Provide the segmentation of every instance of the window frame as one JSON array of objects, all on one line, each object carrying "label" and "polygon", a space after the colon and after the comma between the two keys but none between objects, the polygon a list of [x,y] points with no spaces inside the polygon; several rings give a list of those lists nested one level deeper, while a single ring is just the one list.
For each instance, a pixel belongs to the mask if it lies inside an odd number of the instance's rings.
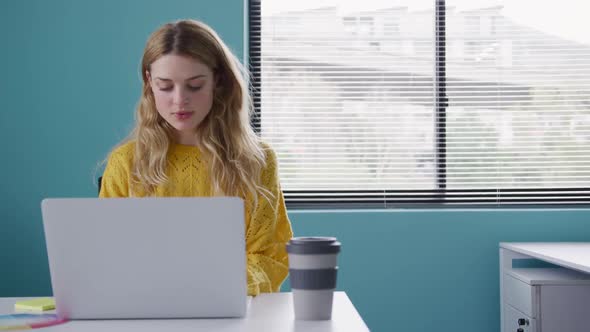
[{"label": "window frame", "polygon": [[[446,80],[446,55],[447,51],[446,30],[446,0],[435,0],[434,28],[434,65],[435,73],[434,78],[435,144],[435,180],[436,188],[423,190],[363,190],[353,191],[331,190],[284,190],[287,207],[301,209],[353,209],[398,208],[455,208],[459,207],[480,208],[527,208],[590,207],[590,187],[562,188],[529,188],[447,189],[447,110],[448,104]],[[251,124],[257,134],[261,134],[261,57],[253,56],[258,51],[260,55],[263,46],[261,39],[261,0],[247,0],[247,60],[250,77],[250,90],[254,109],[251,118]]]}]

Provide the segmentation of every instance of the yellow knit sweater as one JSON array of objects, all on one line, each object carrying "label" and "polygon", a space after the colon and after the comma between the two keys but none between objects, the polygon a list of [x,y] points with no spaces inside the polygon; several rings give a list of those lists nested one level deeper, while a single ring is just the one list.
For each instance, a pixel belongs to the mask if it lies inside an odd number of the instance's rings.
[{"label": "yellow knit sweater", "polygon": [[[247,199],[245,207],[247,266],[248,295],[257,295],[262,292],[277,292],[288,273],[288,260],[285,246],[292,236],[292,232],[278,178],[278,172],[276,155],[269,146],[265,146],[267,157],[267,166],[263,171],[261,177],[262,185],[274,195],[269,201],[261,195],[258,199],[258,205],[252,210]],[[172,144],[168,152],[167,183],[156,188],[155,197],[165,197],[210,196],[210,185],[207,162],[202,156],[199,148],[192,146]],[[129,197],[130,180],[135,146],[134,142],[130,142],[115,149],[109,157],[102,181],[99,197],[107,198],[112,197]]]}]

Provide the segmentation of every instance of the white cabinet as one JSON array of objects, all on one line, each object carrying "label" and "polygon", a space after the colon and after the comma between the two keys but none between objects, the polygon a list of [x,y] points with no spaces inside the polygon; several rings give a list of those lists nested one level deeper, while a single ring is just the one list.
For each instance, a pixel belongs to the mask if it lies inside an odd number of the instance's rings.
[{"label": "white cabinet", "polygon": [[582,273],[563,268],[505,268],[501,276],[501,288],[502,332],[575,332],[590,331],[590,274]]},{"label": "white cabinet", "polygon": [[536,320],[528,316],[517,310],[510,305],[504,305],[504,317],[505,317],[503,326],[504,330],[502,331],[518,331],[522,328],[522,332],[530,332],[535,331],[536,324]]}]

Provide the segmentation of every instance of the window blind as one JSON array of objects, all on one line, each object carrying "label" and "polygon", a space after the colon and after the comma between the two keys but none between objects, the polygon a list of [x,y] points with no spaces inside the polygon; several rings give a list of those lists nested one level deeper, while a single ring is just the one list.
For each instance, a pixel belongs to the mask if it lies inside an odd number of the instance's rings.
[{"label": "window blind", "polygon": [[[529,10],[519,12],[525,5],[534,6],[535,2],[523,0],[474,2],[457,0],[398,1],[385,7],[367,1],[360,4],[334,0],[321,7],[304,1],[293,4],[278,0],[252,0],[250,4],[249,51],[256,114],[252,121],[262,137],[273,146],[279,157],[281,183],[289,206],[391,207],[415,204],[457,205],[546,204],[584,204],[590,201],[590,40],[574,40],[558,23],[572,17],[551,17],[556,23],[539,26],[532,16],[544,14]],[[577,30],[590,27],[588,20],[581,20]]]}]

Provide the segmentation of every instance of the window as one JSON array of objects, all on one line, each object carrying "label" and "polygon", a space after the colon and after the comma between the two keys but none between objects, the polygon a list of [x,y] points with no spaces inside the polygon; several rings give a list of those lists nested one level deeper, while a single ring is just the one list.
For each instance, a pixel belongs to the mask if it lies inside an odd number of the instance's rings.
[{"label": "window", "polygon": [[[533,0],[487,1],[483,7],[466,0],[416,0],[395,2],[401,5],[381,8],[368,0],[358,3],[334,0],[331,5],[317,8],[312,1],[250,0],[250,57],[256,114],[253,122],[262,137],[273,145],[279,157],[282,184],[288,205],[300,207],[392,207],[419,204],[437,205],[580,204],[590,202],[590,38],[576,32],[590,27],[577,2],[540,4]],[[544,13],[552,13],[555,22],[548,22]],[[573,20],[576,25],[563,24]]]}]

